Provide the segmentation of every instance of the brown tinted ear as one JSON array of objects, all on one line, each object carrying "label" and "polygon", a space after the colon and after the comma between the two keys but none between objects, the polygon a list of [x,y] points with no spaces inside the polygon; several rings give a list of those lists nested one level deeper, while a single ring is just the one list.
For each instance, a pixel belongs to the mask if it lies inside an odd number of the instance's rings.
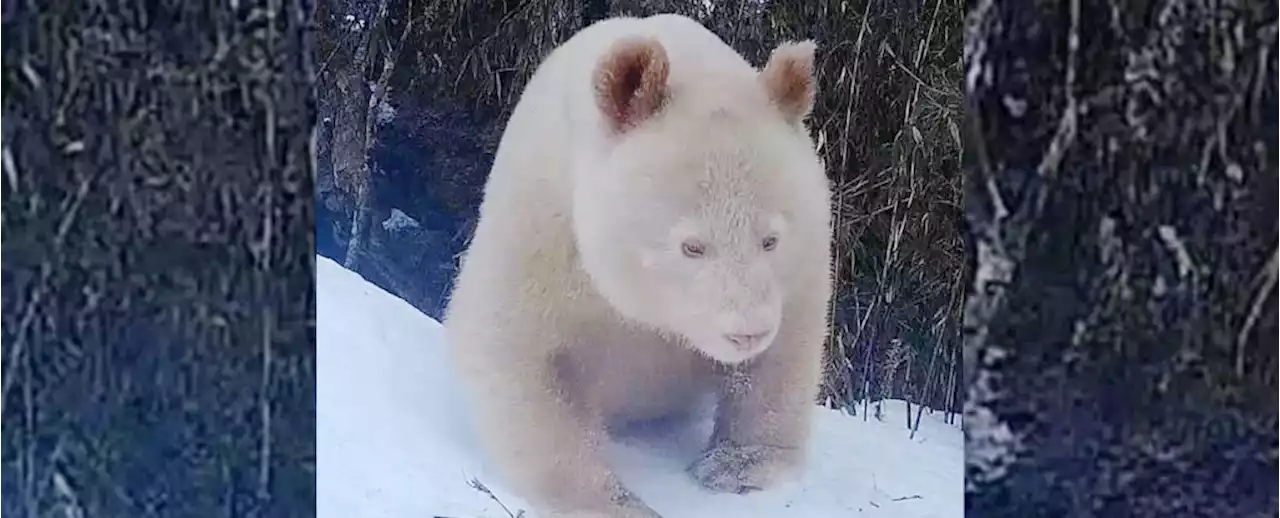
[{"label": "brown tinted ear", "polygon": [[650,118],[660,110],[666,99],[669,64],[666,51],[656,39],[642,37],[628,37],[615,43],[597,65],[593,78],[596,103],[610,129],[618,133],[624,132]]},{"label": "brown tinted ear", "polygon": [[810,40],[799,42],[792,42],[779,45],[772,53],[768,62],[760,74],[759,78],[769,98],[789,123],[798,124],[811,112],[815,97],[814,61],[816,45]]}]

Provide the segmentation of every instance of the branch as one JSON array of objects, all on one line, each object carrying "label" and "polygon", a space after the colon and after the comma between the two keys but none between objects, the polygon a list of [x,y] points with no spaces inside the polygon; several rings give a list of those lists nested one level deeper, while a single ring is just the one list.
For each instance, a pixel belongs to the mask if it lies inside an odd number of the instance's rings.
[{"label": "branch", "polygon": [[1236,346],[1235,369],[1238,376],[1244,376],[1245,370],[1245,352],[1249,336],[1261,315],[1266,302],[1275,295],[1277,283],[1278,254],[1280,254],[1280,249],[1276,249],[1268,261],[1255,284],[1258,288],[1255,292],[1254,298],[1245,321],[1238,333]]},{"label": "branch", "polygon": [[[24,349],[26,335],[35,318],[37,311],[49,289],[53,268],[47,260],[42,265],[40,275],[35,288],[23,311],[13,343],[9,351],[9,355],[0,384],[0,413],[15,380],[14,371]],[[96,181],[99,175],[82,180],[74,196],[65,202],[65,208],[52,244],[50,256],[60,257],[68,234],[79,213],[81,207],[90,190],[90,186]]]}]

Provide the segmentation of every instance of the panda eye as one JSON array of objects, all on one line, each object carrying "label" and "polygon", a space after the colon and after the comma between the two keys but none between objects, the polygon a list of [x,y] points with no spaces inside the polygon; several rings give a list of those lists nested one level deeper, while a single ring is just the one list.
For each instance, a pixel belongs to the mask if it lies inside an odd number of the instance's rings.
[{"label": "panda eye", "polygon": [[779,239],[775,236],[768,236],[763,239],[762,244],[762,248],[766,251],[771,251],[775,249]]},{"label": "panda eye", "polygon": [[681,248],[684,255],[690,258],[701,258],[705,253],[705,244],[693,240],[683,241]]}]

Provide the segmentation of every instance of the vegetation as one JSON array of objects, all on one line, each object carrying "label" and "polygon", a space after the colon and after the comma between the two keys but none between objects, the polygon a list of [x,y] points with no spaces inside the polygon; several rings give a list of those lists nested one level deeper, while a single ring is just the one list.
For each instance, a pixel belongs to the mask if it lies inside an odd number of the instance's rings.
[{"label": "vegetation", "polygon": [[1059,516],[1272,516],[1277,512],[1277,166],[1276,5],[1241,2],[1162,1],[1127,4],[1074,0],[1065,3],[977,1],[970,15],[965,64],[970,73],[967,211],[977,258],[974,288],[966,303],[965,371],[971,378],[964,417],[968,439],[966,514],[988,517]]},{"label": "vegetation", "polygon": [[311,129],[314,123],[305,3],[244,1],[217,4],[183,2],[5,2],[3,42],[3,319],[3,397],[2,512],[5,517],[313,516],[315,512],[315,380]]}]

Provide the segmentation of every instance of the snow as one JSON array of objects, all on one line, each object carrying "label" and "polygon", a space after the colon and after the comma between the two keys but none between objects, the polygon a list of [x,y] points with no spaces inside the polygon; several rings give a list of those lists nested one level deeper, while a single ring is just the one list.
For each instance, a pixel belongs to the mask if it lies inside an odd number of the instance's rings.
[{"label": "snow", "polygon": [[[441,324],[325,257],[317,257],[317,342],[319,361],[317,385],[318,518],[506,518],[529,507],[524,500],[502,487],[500,477],[489,467],[471,430],[466,404],[445,356]],[[821,408],[817,416],[811,461],[799,479],[770,490],[744,495],[713,494],[699,488],[682,470],[698,451],[697,431],[645,440],[633,438],[611,445],[612,459],[624,481],[664,518],[734,517],[751,518],[784,516],[802,518],[845,516],[913,518],[963,517],[963,437],[958,426],[944,423],[941,411],[925,415],[915,439],[908,438],[902,401],[885,401],[883,422]],[[493,493],[492,497],[470,485],[476,479]]]},{"label": "snow", "polygon": [[397,109],[389,103],[386,95],[383,95],[377,107],[376,118],[376,122],[379,127],[387,124],[393,120],[397,113]]},{"label": "snow", "polygon": [[388,218],[381,223],[384,229],[390,232],[400,231],[419,228],[420,224],[416,220],[409,216],[399,209],[393,208]]}]

